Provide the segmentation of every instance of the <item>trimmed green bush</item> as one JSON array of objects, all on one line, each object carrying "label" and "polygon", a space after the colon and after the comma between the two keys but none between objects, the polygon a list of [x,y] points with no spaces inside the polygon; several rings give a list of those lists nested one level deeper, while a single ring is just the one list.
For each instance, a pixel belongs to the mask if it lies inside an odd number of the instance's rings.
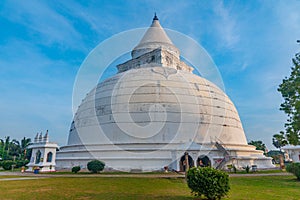
[{"label": "trimmed green bush", "polygon": [[2,164],[1,164],[4,170],[11,170],[12,169],[12,165],[16,164],[14,161],[10,160],[5,160],[7,161],[2,161]]},{"label": "trimmed green bush", "polygon": [[209,167],[200,167],[196,168],[194,167],[189,170],[187,174],[187,183],[193,194],[201,198],[203,196],[210,200],[213,200],[220,199],[228,193],[230,189],[229,182],[229,178],[228,174],[219,170]]},{"label": "trimmed green bush", "polygon": [[101,161],[97,160],[93,160],[89,162],[88,162],[87,166],[88,170],[92,172],[93,173],[97,173],[103,170],[105,166],[105,163]]},{"label": "trimmed green bush", "polygon": [[79,166],[75,166],[72,168],[72,172],[75,173],[79,172],[81,169],[81,167]]},{"label": "trimmed green bush", "polygon": [[294,174],[297,178],[299,181],[300,179],[300,163],[291,163],[287,165],[286,170],[287,171]]}]

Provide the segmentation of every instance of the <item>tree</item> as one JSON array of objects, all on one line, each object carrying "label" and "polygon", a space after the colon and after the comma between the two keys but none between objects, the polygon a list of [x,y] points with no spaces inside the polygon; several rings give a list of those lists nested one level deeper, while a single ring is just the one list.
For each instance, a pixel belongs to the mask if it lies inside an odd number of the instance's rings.
[{"label": "tree", "polygon": [[7,137],[5,137],[4,145],[3,150],[4,150],[3,155],[4,158],[2,159],[9,159],[10,145],[10,141],[11,143],[10,138],[8,135]]},{"label": "tree", "polygon": [[1,157],[1,160],[5,159],[4,158],[4,146],[5,148],[3,139],[0,139],[0,151],[1,155],[0,153]]},{"label": "tree", "polygon": [[280,157],[285,155],[284,154],[282,151],[276,150],[270,150],[272,151],[267,151],[269,152],[265,155],[268,157],[272,157],[274,161],[274,162],[279,164],[280,162]]},{"label": "tree", "polygon": [[20,157],[21,155],[21,151],[20,142],[15,139],[13,139],[10,144],[11,154],[9,155],[13,156],[17,156]]},{"label": "tree", "polygon": [[31,143],[31,139],[29,138],[24,137],[21,141],[21,150],[23,159],[26,159],[26,155],[27,153],[28,147]]},{"label": "tree", "polygon": [[31,143],[30,144],[31,140],[32,139],[24,137],[19,143],[19,141],[15,139],[12,140],[11,141],[9,136],[8,136],[3,140],[4,139],[0,139],[0,156],[2,160],[24,159],[25,159],[29,157],[30,159],[30,150],[28,150],[28,147]]},{"label": "tree", "polygon": [[288,144],[288,141],[286,139],[283,131],[279,131],[281,132],[278,134],[273,135],[273,137],[272,142],[275,147],[281,149],[281,147],[282,147]]},{"label": "tree", "polygon": [[300,53],[297,53],[293,59],[292,59],[294,67],[291,67],[291,73],[289,77],[285,77],[282,82],[279,86],[278,90],[281,94],[284,100],[284,101],[280,106],[280,110],[284,111],[287,116],[287,120],[285,124],[285,134],[289,144],[296,145],[300,144],[300,88]]},{"label": "tree", "polygon": [[252,145],[256,147],[256,150],[261,150],[265,152],[266,152],[266,148],[265,144],[261,141],[251,141],[247,144]]}]

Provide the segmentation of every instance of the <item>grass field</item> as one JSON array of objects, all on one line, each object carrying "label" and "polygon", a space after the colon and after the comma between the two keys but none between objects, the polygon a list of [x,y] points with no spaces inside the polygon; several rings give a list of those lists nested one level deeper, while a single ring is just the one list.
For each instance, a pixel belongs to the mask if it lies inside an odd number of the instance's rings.
[{"label": "grass field", "polygon": [[[50,178],[31,180],[3,181],[0,180],[0,199],[83,199],[144,199],[195,199],[191,195],[188,187],[182,178],[117,178],[91,177],[70,178],[62,177],[60,178]],[[258,200],[275,199],[300,199],[300,181],[298,181],[292,176],[261,176],[257,177],[230,177],[231,189],[228,199],[250,200],[254,199]]]},{"label": "grass field", "polygon": [[0,176],[0,179],[15,178],[19,178],[21,176],[8,175],[5,176]]}]

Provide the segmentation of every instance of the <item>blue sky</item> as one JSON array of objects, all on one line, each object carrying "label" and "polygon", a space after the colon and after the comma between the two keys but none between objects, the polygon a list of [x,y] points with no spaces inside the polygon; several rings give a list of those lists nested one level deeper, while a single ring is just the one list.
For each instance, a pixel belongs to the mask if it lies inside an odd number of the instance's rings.
[{"label": "blue sky", "polygon": [[270,149],[274,148],[271,144],[272,135],[282,130],[285,119],[285,115],[278,109],[282,100],[277,88],[282,79],[290,74],[291,59],[300,48],[296,41],[300,36],[300,1],[159,1],[71,1],[40,1],[36,0],[20,1],[9,0],[0,2],[0,78],[0,138],[9,135],[13,138],[34,137],[36,133],[49,129],[50,139],[62,145],[66,144],[69,129],[72,118],[72,91],[77,72],[81,64],[90,51],[103,41],[117,33],[131,29],[149,26],[156,11],[163,27],[178,31],[191,37],[201,44],[211,56],[219,69],[225,85],[226,92],[235,104],[239,112],[248,140],[263,140]]}]

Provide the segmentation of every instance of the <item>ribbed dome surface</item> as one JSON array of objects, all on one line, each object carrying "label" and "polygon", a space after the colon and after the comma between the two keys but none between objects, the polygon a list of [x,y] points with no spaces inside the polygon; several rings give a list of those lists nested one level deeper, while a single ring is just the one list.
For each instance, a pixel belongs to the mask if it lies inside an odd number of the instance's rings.
[{"label": "ribbed dome surface", "polygon": [[[216,86],[210,82],[196,75],[171,68],[155,67],[133,69],[116,75],[97,85],[97,87],[89,93],[80,106],[76,114],[74,119],[76,127],[71,130],[68,145],[80,143],[79,137],[85,143],[89,144],[111,142],[115,144],[130,143],[162,143],[178,142],[182,143],[187,142],[194,138],[194,141],[198,143],[209,143],[211,139],[216,137],[227,144],[247,144],[243,129],[237,112],[234,106],[228,97]],[[100,124],[100,128],[96,134],[95,131]]]}]

